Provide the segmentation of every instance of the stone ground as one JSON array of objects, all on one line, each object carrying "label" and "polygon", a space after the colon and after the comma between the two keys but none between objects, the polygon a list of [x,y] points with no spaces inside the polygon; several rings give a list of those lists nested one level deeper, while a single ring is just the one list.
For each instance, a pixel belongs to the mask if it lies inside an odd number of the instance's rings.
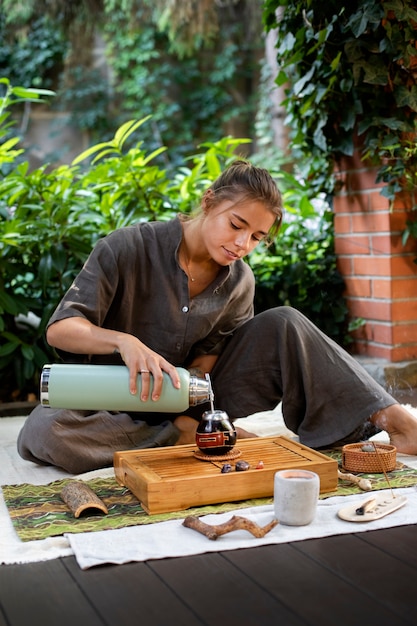
[{"label": "stone ground", "polygon": [[358,357],[356,358],[375,380],[379,383],[400,402],[404,404],[410,404],[417,407],[417,361],[412,361],[396,363],[392,363],[383,359],[376,359],[368,357]]}]

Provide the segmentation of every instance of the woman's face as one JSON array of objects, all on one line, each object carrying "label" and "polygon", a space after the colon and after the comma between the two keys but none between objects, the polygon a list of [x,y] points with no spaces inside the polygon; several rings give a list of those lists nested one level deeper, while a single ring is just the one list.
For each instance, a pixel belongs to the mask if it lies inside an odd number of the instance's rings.
[{"label": "woman's face", "polygon": [[261,201],[241,201],[223,201],[219,205],[205,209],[204,224],[202,229],[204,242],[210,257],[220,265],[226,266],[250,253],[267,235],[275,220],[275,216]]}]

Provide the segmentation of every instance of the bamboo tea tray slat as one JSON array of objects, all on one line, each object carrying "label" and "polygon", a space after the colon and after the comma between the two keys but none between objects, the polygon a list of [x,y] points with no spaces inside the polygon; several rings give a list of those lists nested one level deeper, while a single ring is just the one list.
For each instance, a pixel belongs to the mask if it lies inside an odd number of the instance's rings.
[{"label": "bamboo tea tray slat", "polygon": [[[337,461],[283,436],[237,440],[236,448],[242,452],[238,459],[224,462],[231,463],[233,470],[229,473],[221,473],[222,461],[209,462],[197,459],[194,454],[199,449],[194,445],[173,446],[155,449],[133,450],[116,452],[114,456],[114,466],[116,479],[120,485],[128,487],[141,503],[145,511],[150,514],[178,511],[197,506],[273,496],[274,487],[274,476],[277,471],[283,469],[307,469],[320,475],[320,493],[332,491],[337,488]],[[235,471],[234,467],[237,460],[244,460],[250,463],[250,469],[246,471]],[[264,469],[255,469],[259,461],[263,461]]]}]

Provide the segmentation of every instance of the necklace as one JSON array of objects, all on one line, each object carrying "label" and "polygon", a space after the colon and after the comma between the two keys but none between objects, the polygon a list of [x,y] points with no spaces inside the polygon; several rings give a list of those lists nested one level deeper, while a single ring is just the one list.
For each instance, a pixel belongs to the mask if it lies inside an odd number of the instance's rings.
[{"label": "necklace", "polygon": [[183,240],[183,255],[186,267],[186,273],[191,282],[195,282],[196,278],[192,276],[189,266],[189,259],[188,250],[184,238]]}]

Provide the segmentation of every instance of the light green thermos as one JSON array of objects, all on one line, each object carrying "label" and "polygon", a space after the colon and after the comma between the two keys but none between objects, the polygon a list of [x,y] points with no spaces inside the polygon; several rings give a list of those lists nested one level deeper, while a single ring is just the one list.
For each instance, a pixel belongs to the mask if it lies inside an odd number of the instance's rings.
[{"label": "light green thermos", "polygon": [[[56,408],[79,410],[97,410],[142,412],[171,412],[175,413],[185,410],[190,406],[201,404],[210,400],[211,388],[209,380],[205,380],[191,376],[185,368],[177,368],[181,383],[180,389],[176,389],[168,375],[164,372],[164,379],[160,398],[156,401],[149,399],[145,401],[140,400],[141,382],[141,377],[138,373],[137,392],[134,396],[129,392],[129,372],[127,366],[119,365],[48,364],[44,366],[41,373],[40,388],[40,399],[42,406]],[[153,386],[152,375],[149,389],[151,395]]]}]

